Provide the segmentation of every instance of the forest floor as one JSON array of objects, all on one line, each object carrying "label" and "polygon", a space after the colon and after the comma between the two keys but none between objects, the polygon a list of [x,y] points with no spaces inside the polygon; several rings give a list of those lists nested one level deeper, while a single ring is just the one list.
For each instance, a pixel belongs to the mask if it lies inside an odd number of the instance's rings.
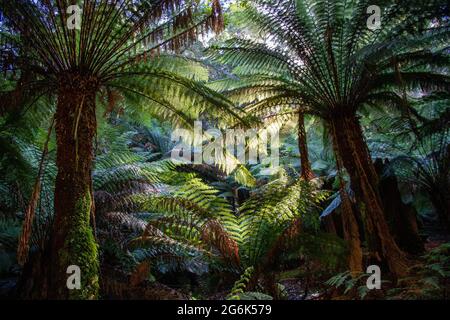
[{"label": "forest floor", "polygon": [[304,285],[301,279],[297,279],[293,278],[295,279],[285,279],[280,281],[280,283],[284,286],[286,295],[288,300],[304,300],[308,298],[307,294],[305,297],[305,292]]},{"label": "forest floor", "polygon": [[[312,300],[321,299],[321,295],[325,294],[311,288],[308,289],[308,284],[299,269],[293,269],[281,272],[277,275],[278,283],[282,285],[284,293],[284,299],[289,300]],[[13,293],[17,284],[20,273],[19,270],[15,270],[11,274],[0,278],[0,299],[8,299],[12,298],[11,294]],[[433,233],[429,233],[424,244],[425,248],[425,253],[445,243],[450,243],[450,235],[433,230]],[[208,300],[225,300],[230,291],[224,291],[222,292],[218,292],[207,297]],[[177,291],[169,286],[169,287],[162,291]]]},{"label": "forest floor", "polygon": [[18,278],[2,278],[4,279],[0,279],[0,299],[6,299],[11,296],[11,294],[15,288],[17,284]]}]

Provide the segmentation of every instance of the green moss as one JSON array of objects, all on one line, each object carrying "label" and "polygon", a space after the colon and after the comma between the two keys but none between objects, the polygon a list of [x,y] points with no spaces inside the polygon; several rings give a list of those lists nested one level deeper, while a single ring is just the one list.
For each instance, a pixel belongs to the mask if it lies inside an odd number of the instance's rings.
[{"label": "green moss", "polygon": [[81,271],[81,290],[69,290],[69,299],[95,299],[98,297],[99,285],[99,267],[98,246],[96,243],[90,223],[91,198],[89,192],[86,192],[86,195],[78,201],[74,211],[74,216],[70,217],[70,221],[66,221],[70,224],[69,233],[66,239],[64,247],[60,256],[61,267],[66,268],[71,265],[75,265],[79,267]]}]

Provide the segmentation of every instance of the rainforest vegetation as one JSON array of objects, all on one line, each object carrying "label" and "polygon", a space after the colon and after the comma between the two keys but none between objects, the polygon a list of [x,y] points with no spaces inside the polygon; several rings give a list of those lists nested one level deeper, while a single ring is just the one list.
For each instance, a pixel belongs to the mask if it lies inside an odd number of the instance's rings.
[{"label": "rainforest vegetation", "polygon": [[0,299],[297,300],[366,299],[448,299],[450,294],[450,48],[449,3],[439,0],[0,0]]}]

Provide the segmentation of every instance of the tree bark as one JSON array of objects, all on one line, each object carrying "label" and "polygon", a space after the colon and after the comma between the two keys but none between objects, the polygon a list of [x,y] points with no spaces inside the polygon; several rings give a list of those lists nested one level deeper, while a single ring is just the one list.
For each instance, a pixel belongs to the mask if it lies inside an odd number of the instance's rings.
[{"label": "tree bark", "polygon": [[322,224],[325,231],[325,232],[336,235],[338,234],[334,220],[332,216],[330,215],[326,216],[322,219]]},{"label": "tree bark", "polygon": [[352,275],[356,276],[363,271],[363,255],[360,238],[359,228],[351,203],[350,199],[345,190],[341,190],[340,194],[341,194],[342,203],[341,210],[343,230],[344,238],[349,245],[349,251],[348,263],[349,269]]},{"label": "tree bark", "polygon": [[338,172],[338,176],[340,188],[341,206],[340,210],[341,212],[342,229],[343,237],[347,242],[349,247],[348,264],[349,269],[353,277],[357,277],[363,270],[363,254],[361,246],[360,233],[353,206],[349,196],[346,190],[346,186],[343,177],[343,161],[335,144],[333,144]]},{"label": "tree bark", "polygon": [[435,154],[433,157],[433,161],[437,169],[437,175],[433,182],[429,186],[428,191],[430,195],[430,199],[438,214],[439,219],[446,232],[450,233],[450,194],[448,191],[450,188],[450,144],[447,143],[439,153],[441,155]]},{"label": "tree bark", "polygon": [[369,251],[371,262],[379,264],[386,264],[392,274],[398,277],[404,276],[407,272],[407,260],[404,254],[398,247],[389,231],[388,225],[385,218],[382,202],[378,190],[378,177],[374,167],[358,120],[355,114],[346,112],[341,110],[333,115],[329,120],[332,128],[333,142],[338,153],[337,157],[340,157],[345,168],[350,177],[351,186],[355,193],[358,203],[358,208],[365,226],[365,233]]},{"label": "tree bark", "polygon": [[298,143],[300,155],[301,167],[301,177],[305,180],[309,181],[315,178],[315,176],[311,168],[311,165],[309,159],[308,151],[307,138],[304,121],[304,114],[301,112],[299,112],[298,117]]},{"label": "tree bark", "polygon": [[450,234],[450,196],[448,192],[449,188],[444,189],[437,187],[433,187],[430,192],[430,199],[433,206],[438,214],[439,221],[444,231]]},{"label": "tree bark", "polygon": [[[55,190],[55,217],[51,239],[51,256],[49,298],[54,299],[97,299],[99,284],[99,266],[97,246],[90,223],[93,204],[91,185],[91,175],[93,156],[93,141],[96,131],[95,101],[96,81],[77,76],[69,78],[60,80],[61,85],[59,89],[56,116],[57,162],[58,171]],[[67,268],[72,265],[79,266],[81,273],[81,288],[69,290],[67,286],[68,277]]]},{"label": "tree bark", "polygon": [[[392,171],[391,174],[380,179],[379,190],[388,224],[396,242],[401,249],[408,253],[416,255],[423,253],[424,249],[423,242],[419,234],[419,229],[417,221],[417,213],[415,209],[412,205],[403,203],[397,179]],[[388,162],[384,163],[380,158],[375,161],[375,168],[380,175],[384,170]]]}]

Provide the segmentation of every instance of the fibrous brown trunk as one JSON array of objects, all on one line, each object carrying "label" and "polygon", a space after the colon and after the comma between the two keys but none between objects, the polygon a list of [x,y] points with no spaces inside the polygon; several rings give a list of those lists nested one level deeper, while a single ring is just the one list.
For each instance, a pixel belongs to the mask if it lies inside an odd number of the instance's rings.
[{"label": "fibrous brown trunk", "polygon": [[446,232],[450,233],[450,195],[448,191],[448,188],[444,189],[438,188],[433,188],[430,192],[430,199],[433,206],[438,214],[439,220],[441,225]]},{"label": "fibrous brown trunk", "polygon": [[429,193],[431,201],[438,214],[440,222],[445,230],[450,234],[450,194],[448,191],[450,188],[450,144],[447,143],[443,150],[440,153],[441,155],[436,154],[433,156],[435,165],[437,172],[436,178],[433,183],[430,183],[427,189]]},{"label": "fibrous brown trunk", "polygon": [[[93,158],[93,141],[96,131],[95,101],[96,81],[76,75],[71,77],[60,80],[61,85],[59,89],[56,116],[57,160],[58,171],[55,189],[55,217],[51,239],[51,256],[49,297],[53,299],[95,299],[98,293],[99,267],[97,247],[91,226],[91,211],[93,207],[91,184],[91,170]],[[69,290],[67,286],[68,277],[67,270],[68,266],[79,266],[81,273],[81,288]]]},{"label": "fibrous brown trunk", "polygon": [[363,261],[363,255],[360,238],[359,228],[350,199],[348,195],[344,190],[340,191],[342,203],[341,210],[343,230],[344,238],[349,245],[349,252],[348,263],[349,269],[352,275],[356,276],[363,271],[362,265]]},{"label": "fibrous brown trunk", "polygon": [[358,204],[358,208],[365,226],[365,233],[371,261],[373,263],[381,264],[385,263],[392,274],[399,277],[404,276],[407,272],[407,261],[405,255],[398,247],[390,233],[385,217],[382,202],[378,190],[378,177],[374,167],[358,120],[355,113],[348,113],[341,110],[333,115],[329,120],[332,128],[333,142],[345,168],[350,177],[351,182],[351,186],[355,193]]},{"label": "fibrous brown trunk", "polygon": [[323,217],[322,222],[324,229],[326,232],[332,234],[337,235],[337,232],[335,223],[333,217],[330,215],[326,215],[328,216]]},{"label": "fibrous brown trunk", "polygon": [[301,169],[301,177],[305,180],[309,181],[315,178],[315,176],[311,168],[311,165],[309,159],[308,151],[307,138],[304,121],[304,114],[301,112],[299,112],[298,117],[298,144],[300,153]]},{"label": "fibrous brown trunk", "polygon": [[360,233],[353,206],[349,195],[348,195],[343,177],[343,161],[335,144],[333,144],[338,172],[339,185],[340,185],[341,210],[342,231],[344,240],[346,240],[349,246],[348,265],[351,274],[355,277],[363,271],[363,254],[361,246]]},{"label": "fibrous brown trunk", "polygon": [[[423,242],[419,234],[419,229],[417,221],[417,213],[412,205],[403,203],[397,179],[395,175],[392,172],[391,174],[380,179],[379,190],[386,216],[387,221],[391,229],[396,242],[402,250],[411,254],[421,254],[424,250]],[[388,165],[388,162],[384,163],[380,158],[375,161],[375,168],[380,175],[385,170],[385,166]]]},{"label": "fibrous brown trunk", "polygon": [[42,300],[48,298],[49,270],[48,263],[50,260],[49,250],[38,250],[30,254],[30,255],[22,270],[21,275],[17,284],[16,289],[18,299],[31,300]]}]

